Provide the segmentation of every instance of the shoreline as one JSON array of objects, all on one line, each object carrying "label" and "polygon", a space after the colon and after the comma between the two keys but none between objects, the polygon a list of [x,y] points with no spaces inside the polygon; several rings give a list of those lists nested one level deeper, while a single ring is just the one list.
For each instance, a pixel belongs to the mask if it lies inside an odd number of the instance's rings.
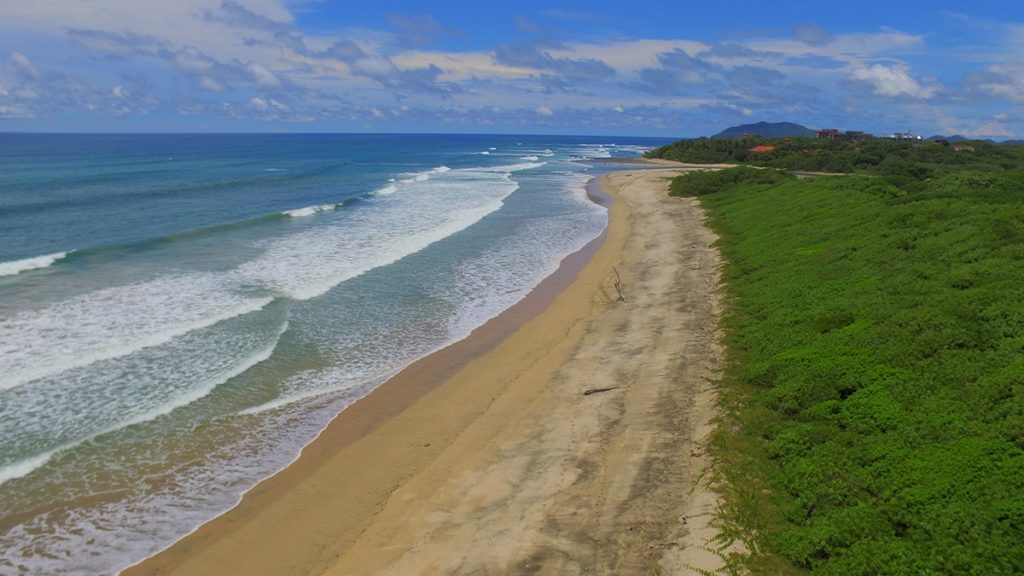
[{"label": "shoreline", "polygon": [[[557,296],[568,287],[605,241],[608,231],[614,199],[599,187],[600,176],[594,176],[585,183],[586,198],[609,211],[609,222],[601,232],[581,248],[563,257],[555,271],[543,279],[520,300],[476,328],[467,336],[412,362],[399,370],[366,395],[340,411],[288,466],[263,479],[240,496],[238,503],[228,510],[212,518],[163,549],[123,569],[119,574],[126,576],[138,574],[166,574],[177,569],[176,549],[180,547],[192,548],[191,540],[199,540],[205,543],[221,538],[219,523],[234,524],[234,520],[225,518],[243,506],[257,506],[264,503],[266,492],[281,489],[289,483],[287,479],[274,480],[302,462],[304,471],[316,465],[303,460],[323,458],[326,453],[346,446],[375,430],[382,423],[400,413],[473,360],[485,354],[553,303]],[[261,501],[249,503],[249,499]]]},{"label": "shoreline", "polygon": [[[398,496],[427,474],[436,472],[440,462],[452,458],[458,447],[481,437],[476,428],[486,426],[495,407],[522,398],[522,389],[537,386],[530,376],[540,364],[554,371],[582,335],[580,325],[614,306],[611,270],[623,263],[623,253],[633,231],[633,209],[619,197],[612,205],[606,230],[580,250],[564,258],[556,272],[543,280],[522,300],[475,330],[469,337],[416,361],[336,417],[290,466],[251,489],[237,506],[199,528],[167,549],[125,570],[122,574],[218,574],[241,570],[251,574],[345,574],[344,562],[361,557],[353,567],[386,566],[389,554],[374,556],[373,551],[394,550],[394,546],[361,545],[381,530]],[[592,188],[594,178],[588,184],[588,197],[601,205],[608,201]],[[689,446],[699,436],[688,430],[685,439]],[[691,524],[688,534],[702,533]],[[402,573],[419,573],[407,567]],[[689,505],[702,499],[692,496]],[[367,549],[373,560],[364,559]]]}]

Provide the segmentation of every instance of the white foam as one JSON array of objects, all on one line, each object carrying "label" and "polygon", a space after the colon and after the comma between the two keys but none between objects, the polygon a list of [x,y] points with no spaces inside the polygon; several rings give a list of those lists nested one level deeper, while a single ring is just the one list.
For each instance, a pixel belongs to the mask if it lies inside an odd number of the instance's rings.
[{"label": "white foam", "polygon": [[[253,434],[227,437],[216,452],[201,459],[175,443],[163,444],[137,456],[139,468],[152,470],[166,466],[167,450],[178,450],[170,458],[179,463],[173,476],[140,474],[132,488],[106,493],[83,504],[79,494],[62,492],[67,504],[53,510],[34,513],[17,524],[0,531],[0,573],[10,566],[19,574],[57,574],[69,576],[93,576],[97,574],[116,574],[193,532],[212,518],[233,508],[254,484],[291,464],[299,454],[296,445],[302,446],[322,431],[324,423],[339,411],[335,404],[322,403],[299,413],[277,414],[263,418]],[[96,458],[115,457],[115,461],[102,463],[118,475],[123,456],[99,453]],[[271,431],[278,442],[270,442],[262,432]]]},{"label": "white foam", "polygon": [[475,169],[453,170],[444,165],[409,176],[393,185],[415,192],[381,205],[361,212],[358,218],[268,241],[263,254],[230,272],[164,276],[144,283],[106,288],[38,310],[28,310],[0,320],[0,362],[7,368],[0,375],[0,391],[72,369],[166,343],[185,334],[264,307],[272,301],[274,296],[252,292],[256,286],[303,301],[320,295],[344,281],[395,262],[469,226],[501,207],[503,199],[517,188],[509,174],[543,165],[531,163]]},{"label": "white foam", "polygon": [[527,162],[508,165],[504,165],[489,167],[483,167],[471,169],[466,169],[478,172],[493,173],[507,173],[509,174],[522,171],[534,169],[545,165],[547,162]]},{"label": "white foam", "polygon": [[478,153],[481,155],[490,155],[490,151],[482,151]]},{"label": "white foam", "polygon": [[28,458],[4,467],[0,468],[0,486],[10,480],[22,477],[43,466],[57,453],[57,450],[53,450]]},{"label": "white foam", "polygon": [[616,150],[634,153],[641,153],[654,149],[650,146],[640,145],[613,145]]},{"label": "white foam", "polygon": [[191,274],[163,277],[138,284],[117,286],[96,291],[37,310],[28,310],[0,320],[0,362],[5,368],[0,375],[0,391],[65,371],[163,344],[192,331],[211,326],[224,320],[261,309],[274,299],[269,296],[244,296],[227,287],[222,276],[214,274]]},{"label": "white foam", "polygon": [[515,236],[487,251],[460,264],[460,272],[455,283],[446,289],[444,296],[458,299],[457,313],[449,322],[449,337],[454,340],[465,338],[476,328],[525,297],[541,280],[555,271],[565,256],[578,250],[601,233],[607,221],[607,210],[587,198],[585,184],[591,177],[575,172],[550,175],[551,187],[561,188],[567,194],[551,196],[552,200],[559,199],[550,208],[549,216],[531,219],[522,226]]},{"label": "white foam", "polygon": [[335,286],[372,270],[398,261],[470,226],[501,207],[504,199],[518,187],[509,174],[537,165],[514,165],[502,167],[452,170],[444,167],[415,175],[395,183],[400,194],[377,196],[378,205],[365,206],[356,218],[313,230],[308,230],[270,242],[261,256],[241,266],[238,272],[245,281],[264,285],[298,300],[306,300],[322,295]]},{"label": "white foam", "polygon": [[388,180],[389,184],[373,192],[373,196],[389,196],[399,191],[400,187],[410,184],[420,182],[425,182],[434,176],[450,172],[450,168],[442,165],[431,169],[416,173],[406,174],[404,178],[398,179],[392,178]]},{"label": "white foam", "polygon": [[594,145],[592,144],[586,144],[578,146],[584,158],[606,158],[611,157],[611,152],[605,145],[599,144]]},{"label": "white foam", "polygon": [[520,158],[523,160],[529,161],[531,162],[535,162],[539,160],[539,157],[535,155],[527,155],[529,156],[524,156]]},{"label": "white foam", "polygon": [[28,258],[14,261],[0,262],[0,277],[18,274],[22,272],[49,267],[58,261],[66,257],[71,251],[65,251],[46,255]]},{"label": "white foam", "polygon": [[[564,255],[577,249],[598,234],[602,228],[606,210],[587,200],[583,184],[589,177],[570,172],[569,179],[563,174],[552,178],[552,184],[569,192],[563,202],[583,206],[568,208],[569,216],[544,219],[550,227],[531,236],[533,243],[528,248],[536,260],[519,262],[514,256],[522,249],[519,244],[503,250],[514,257],[488,255],[499,263],[497,271],[490,269],[488,278],[480,277],[476,283],[475,294],[453,304],[454,309],[464,310],[448,335],[457,340],[465,337],[473,329],[520,299],[541,279],[549,274]],[[361,349],[357,360],[348,360],[343,365],[323,370],[309,370],[280,382],[281,396],[246,410],[244,414],[257,414],[272,411],[304,400],[385,380],[403,367],[395,365],[395,361],[409,363],[436,348],[417,349],[413,346],[405,346],[406,358],[396,358],[394,353],[388,353],[371,348]],[[542,164],[531,163],[458,171],[453,176],[499,174],[504,178],[516,171],[531,169]],[[546,260],[536,254],[549,254],[553,247],[544,240],[543,233],[552,232],[554,237],[569,236],[573,237],[561,250],[555,249],[555,258]],[[392,327],[387,337],[397,337]],[[493,286],[484,286],[489,281],[494,281]]]},{"label": "white foam", "polygon": [[[417,182],[424,182],[428,180],[433,176],[443,174],[452,170],[448,167],[443,165],[422,172],[407,174],[405,178],[398,180],[399,183],[406,184]],[[395,180],[391,178],[390,182],[394,182]]]},{"label": "white foam", "polygon": [[[6,399],[9,420],[0,424],[0,431],[8,444],[16,444],[27,439],[37,446],[44,442],[56,440],[56,445],[47,446],[43,453],[0,467],[0,485],[12,479],[24,476],[46,464],[53,456],[102,435],[159,418],[208,396],[218,386],[238,376],[271,357],[288,325],[286,318],[265,343],[249,337],[247,332],[229,333],[212,342],[198,338],[191,343],[182,343],[162,354],[140,354],[138,360],[122,359],[113,364],[37,385],[35,390],[19,399]],[[37,398],[44,394],[48,401],[57,405],[42,413],[38,412]],[[212,346],[212,353],[197,357]]]},{"label": "white foam", "polygon": [[293,217],[303,217],[310,216],[319,212],[332,211],[337,207],[337,204],[332,203],[315,205],[292,210],[283,211],[282,214]]},{"label": "white foam", "polygon": [[398,187],[394,184],[390,184],[375,191],[373,195],[380,196],[388,196],[398,191]]}]

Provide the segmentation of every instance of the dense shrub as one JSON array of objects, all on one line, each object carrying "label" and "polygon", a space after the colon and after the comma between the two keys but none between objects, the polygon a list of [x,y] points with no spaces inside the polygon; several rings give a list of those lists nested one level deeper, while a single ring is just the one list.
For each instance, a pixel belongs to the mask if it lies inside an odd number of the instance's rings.
[{"label": "dense shrub", "polygon": [[770,171],[748,169],[686,175],[674,180],[671,190],[699,195],[721,240],[729,300],[724,321],[729,358],[721,395],[726,414],[714,444],[728,488],[727,519],[762,551],[751,560],[752,571],[763,574],[812,572],[825,575],[928,574],[1024,575],[1024,323],[1024,172],[931,168],[923,181],[904,163],[909,185],[896,186],[879,177],[825,177],[799,181]]},{"label": "dense shrub", "polygon": [[731,169],[716,171],[695,171],[685,178],[674,178],[670,185],[670,194],[676,196],[699,196],[741,184],[750,185],[762,185],[775,184],[796,178],[790,174],[776,170],[737,167]]},{"label": "dense shrub", "polygon": [[[669,159],[690,163],[740,163],[787,170],[841,173],[862,173],[897,178],[906,183],[923,181],[939,176],[968,169],[990,172],[1019,169],[1024,161],[1024,145],[999,145],[983,141],[970,142],[974,151],[957,151],[952,147],[926,142],[899,142],[883,139],[854,142],[796,138],[774,139],[754,137],[741,139],[707,139],[682,140],[647,152],[648,157]],[[769,152],[750,152],[751,147],[766,144],[775,148]]]}]

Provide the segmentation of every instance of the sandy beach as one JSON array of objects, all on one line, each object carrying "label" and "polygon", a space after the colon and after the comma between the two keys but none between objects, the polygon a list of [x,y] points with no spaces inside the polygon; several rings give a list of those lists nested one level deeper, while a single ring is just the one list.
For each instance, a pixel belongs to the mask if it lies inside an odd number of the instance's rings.
[{"label": "sandy beach", "polygon": [[413,365],[337,418],[292,466],[249,491],[239,506],[124,574],[288,574],[695,574],[721,566],[719,557],[707,549],[716,498],[705,482],[708,462],[702,449],[716,411],[712,381],[721,362],[718,328],[718,256],[696,200],[667,197],[667,180],[677,169],[617,172],[602,178],[601,187],[616,199],[604,239],[576,258],[590,259],[540,287],[540,295],[474,333],[470,338]]}]

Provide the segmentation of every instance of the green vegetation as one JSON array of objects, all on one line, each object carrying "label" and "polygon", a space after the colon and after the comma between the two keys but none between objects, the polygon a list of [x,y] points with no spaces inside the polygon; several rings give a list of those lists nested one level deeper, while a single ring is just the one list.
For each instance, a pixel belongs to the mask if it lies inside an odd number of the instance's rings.
[{"label": "green vegetation", "polygon": [[[1024,165],[1024,146],[1002,145],[981,141],[964,142],[974,151],[957,151],[953,147],[932,143],[898,142],[882,139],[854,142],[798,138],[775,139],[765,138],[731,139],[714,139],[702,138],[674,143],[648,152],[646,156],[695,163],[738,163],[789,170],[846,173],[861,173],[898,178],[901,185],[907,178],[921,180],[967,169],[986,171],[993,170],[1001,171]],[[775,150],[764,152],[750,152],[754,146],[774,146]]]},{"label": "green vegetation", "polygon": [[[985,172],[920,159],[883,177],[855,176],[799,180],[771,170],[736,169],[678,177],[671,186],[674,194],[699,195],[721,240],[729,300],[724,322],[729,357],[721,391],[725,415],[713,446],[725,481],[727,532],[744,539],[757,552],[748,560],[754,574],[894,575],[971,574],[983,575],[1024,574],[1024,170],[1022,161],[1002,163],[1020,150],[974,157],[988,166]],[[932,154],[927,145],[921,149],[903,148],[870,164],[874,169],[904,160],[901,155]],[[875,148],[861,145],[858,156]]]},{"label": "green vegetation", "polygon": [[706,171],[694,172],[683,178],[674,178],[670,184],[670,194],[676,196],[700,196],[713,193],[724,188],[740,185],[754,185],[775,184],[791,180],[795,180],[795,176],[775,170],[765,170],[740,166],[732,169],[721,171]]}]

